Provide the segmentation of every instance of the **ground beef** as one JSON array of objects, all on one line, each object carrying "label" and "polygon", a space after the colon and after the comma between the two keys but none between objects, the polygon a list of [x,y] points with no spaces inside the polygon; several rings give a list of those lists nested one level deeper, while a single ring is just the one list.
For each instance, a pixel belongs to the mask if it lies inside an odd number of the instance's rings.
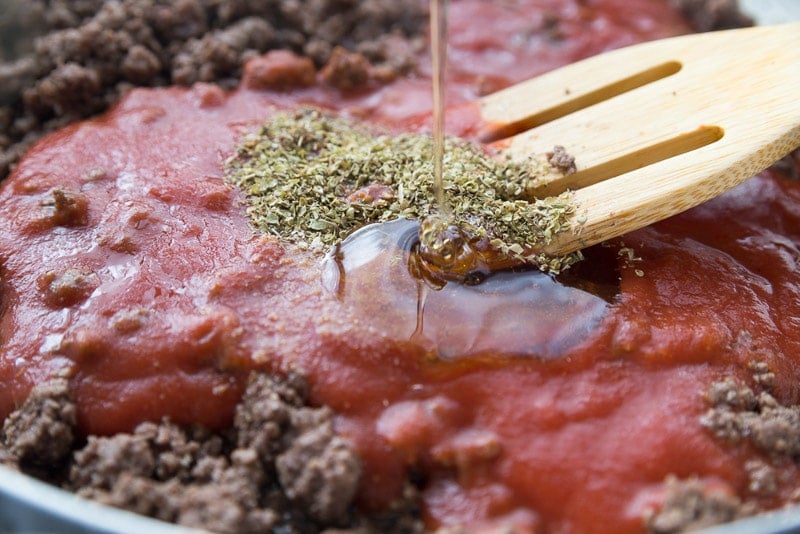
[{"label": "ground beef", "polygon": [[672,5],[687,17],[698,31],[708,31],[734,28],[752,25],[754,20],[741,12],[737,0],[669,0]]},{"label": "ground beef", "polygon": [[217,434],[200,427],[182,428],[169,422],[139,424],[133,433],[106,437],[90,436],[75,452],[75,407],[70,398],[68,380],[56,379],[34,389],[26,402],[6,419],[0,451],[0,464],[58,483],[84,497],[170,522],[214,532],[229,533],[277,531],[304,533],[334,528],[362,532],[415,533],[423,530],[414,489],[409,485],[405,495],[382,513],[369,515],[358,512],[353,505],[361,474],[360,461],[349,443],[333,431],[333,413],[327,408],[314,408],[307,406],[305,380],[294,374],[280,380],[264,374],[253,374],[236,412],[233,430]]},{"label": "ground beef", "polygon": [[[160,0],[73,1],[35,0],[26,3],[0,0],[16,18],[0,16],[0,29],[21,23],[21,33],[50,32],[36,40],[30,53],[14,62],[0,62],[0,179],[6,176],[13,164],[40,134],[104,110],[132,87],[215,82],[230,88],[236,84],[246,60],[271,49],[287,49],[308,57],[320,68],[327,63],[336,47],[348,47],[374,70],[374,80],[389,80],[414,68],[418,43],[413,43],[426,28],[425,3],[418,0],[317,0],[301,3],[294,0],[228,0],[181,0],[173,3]],[[32,48],[9,31],[2,48],[11,56]],[[361,79],[350,69],[345,77],[337,67],[335,81],[358,83]]]},{"label": "ground beef", "polygon": [[283,50],[276,50],[248,61],[244,68],[242,83],[245,87],[256,90],[266,90],[283,91],[295,88],[307,87],[313,85],[316,79],[316,70],[312,61],[308,58],[297,55],[292,52]]},{"label": "ground beef", "polygon": [[31,9],[31,4],[27,2],[10,2],[6,0],[0,0],[0,61],[8,61],[14,58],[29,53],[32,47],[32,38],[26,38],[27,35],[37,35],[40,30],[40,14]]},{"label": "ground beef", "polygon": [[568,153],[564,147],[560,145],[556,145],[552,151],[547,154],[549,163],[551,165],[565,174],[571,174],[576,172],[575,157]]},{"label": "ground beef", "polygon": [[349,505],[355,495],[361,474],[361,465],[348,443],[335,434],[332,426],[331,413],[326,409],[307,409],[293,411],[290,425],[293,430],[289,436],[289,445],[276,459],[275,464],[279,482],[290,500],[308,510],[313,520],[324,524],[344,524]]},{"label": "ground beef", "polygon": [[[426,27],[425,2],[417,0],[316,0],[300,3],[295,0],[183,0],[168,2],[161,0],[0,0],[0,181],[4,178],[29,146],[43,134],[106,109],[134,86],[188,85],[198,81],[215,82],[228,87],[235,85],[246,59],[271,49],[288,49],[311,58],[318,69],[331,62],[325,74],[330,84],[348,90],[364,80],[389,81],[414,69],[421,36]],[[736,0],[670,0],[700,31],[750,25],[753,21],[739,11]],[[332,55],[341,45],[358,54]],[[32,45],[30,35],[44,34]]]},{"label": "ground beef", "polygon": [[[49,29],[61,29],[75,27],[98,12],[106,0],[39,0],[35,1],[25,2],[27,9],[36,14],[40,19],[38,26]],[[11,0],[6,0],[5,3],[12,6],[24,3]]]},{"label": "ground beef", "polygon": [[336,47],[333,51],[329,60],[321,72],[322,78],[326,83],[342,91],[349,91],[366,85],[370,78],[371,65],[361,53],[352,53],[341,47]]},{"label": "ground beef", "polygon": [[775,467],[759,459],[747,461],[745,466],[748,476],[748,491],[754,495],[768,496],[773,495],[777,492],[778,486],[778,475]]},{"label": "ground beef", "polygon": [[3,446],[0,446],[0,466],[4,466],[10,469],[17,470],[18,468],[18,461],[8,449]]},{"label": "ground beef", "polygon": [[49,271],[37,281],[48,303],[55,307],[63,307],[73,305],[86,299],[100,284],[99,279],[95,273],[69,268],[61,272]]},{"label": "ground beef", "polygon": [[[755,457],[745,462],[744,466],[747,477],[747,495],[751,497],[768,497],[777,494],[781,482],[780,467],[788,461],[798,461],[800,457],[800,406],[783,406],[770,392],[776,376],[764,362],[754,361],[749,364],[754,386],[750,387],[741,380],[729,377],[712,384],[706,392],[706,398],[711,407],[701,418],[700,423],[721,440],[732,444],[749,443],[757,452]],[[727,488],[693,479],[682,480],[671,477],[665,481],[664,501],[659,511],[646,519],[650,532],[667,533],[688,531],[730,521],[756,513],[758,509],[754,502],[742,501]]]},{"label": "ground beef", "polygon": [[664,503],[661,509],[647,519],[647,528],[651,533],[668,534],[695,530],[734,520],[751,514],[750,506],[742,504],[736,496],[728,493],[723,488],[717,488],[694,479],[684,480],[669,478],[666,483],[666,493]]},{"label": "ground beef", "polygon": [[800,180],[800,156],[800,148],[798,148],[774,165],[774,168],[783,174],[787,178],[796,180]]},{"label": "ground beef", "polygon": [[26,469],[39,473],[44,470],[46,475],[57,472],[67,459],[72,450],[75,438],[76,408],[70,398],[68,380],[61,378],[57,378],[35,387],[21,407],[10,414],[5,420],[2,431],[2,441],[4,450],[5,463],[17,462]]},{"label": "ground beef", "polygon": [[[265,375],[254,375],[237,410],[235,422],[236,441],[227,447],[219,436],[189,433],[168,423],[140,425],[133,434],[121,434],[106,438],[90,438],[85,448],[77,452],[70,476],[70,486],[80,494],[96,500],[188,526],[207,528],[217,532],[251,532],[286,527],[303,531],[325,526],[347,524],[360,474],[358,460],[349,444],[332,431],[330,410],[304,407],[304,384],[294,376],[286,381],[277,381]],[[282,476],[287,464],[293,477]],[[315,445],[305,454],[309,442]]]},{"label": "ground beef", "polygon": [[743,383],[730,378],[712,385],[707,395],[712,406],[704,416],[701,421],[714,435],[723,440],[730,442],[748,441],[757,449],[776,459],[800,458],[800,405],[784,406],[767,391],[756,393]]},{"label": "ground beef", "polygon": [[47,200],[44,205],[51,212],[50,217],[53,225],[60,226],[81,226],[86,224],[88,220],[88,199],[86,195],[78,191],[72,191],[59,187],[52,190],[50,193],[52,200]]},{"label": "ground beef", "polygon": [[[744,464],[747,475],[747,493],[754,497],[768,497],[777,494],[781,484],[780,469],[787,462],[800,462],[800,405],[783,406],[770,392],[776,376],[764,362],[752,362],[750,366],[754,386],[750,387],[741,380],[729,377],[712,384],[706,393],[706,398],[711,406],[700,421],[716,438],[731,444],[746,443],[753,447],[758,455]],[[755,512],[755,507],[750,505],[737,511],[737,517]]]}]

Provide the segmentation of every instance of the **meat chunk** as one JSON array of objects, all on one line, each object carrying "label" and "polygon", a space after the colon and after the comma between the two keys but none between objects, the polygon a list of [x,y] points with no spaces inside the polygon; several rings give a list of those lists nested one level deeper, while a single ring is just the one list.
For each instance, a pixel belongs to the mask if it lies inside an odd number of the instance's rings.
[{"label": "meat chunk", "polygon": [[24,466],[30,466],[56,472],[70,456],[75,438],[76,408],[71,399],[68,381],[62,378],[57,378],[33,388],[26,402],[6,418],[3,427],[3,443],[8,455],[6,459],[9,464],[12,457]]},{"label": "meat chunk", "polygon": [[290,500],[307,508],[312,519],[323,524],[345,524],[348,510],[356,493],[361,475],[361,465],[351,446],[333,431],[330,411],[323,409],[301,409],[293,413],[292,421],[295,433],[285,451],[275,459],[278,479]]}]

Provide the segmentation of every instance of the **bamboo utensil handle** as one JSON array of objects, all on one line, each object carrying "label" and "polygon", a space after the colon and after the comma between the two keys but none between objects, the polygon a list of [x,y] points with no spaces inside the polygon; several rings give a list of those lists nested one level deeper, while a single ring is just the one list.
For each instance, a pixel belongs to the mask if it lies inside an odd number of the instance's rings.
[{"label": "bamboo utensil handle", "polygon": [[577,173],[541,184],[532,191],[533,196],[548,196],[572,189],[576,208],[571,231],[559,233],[542,251],[555,255],[566,254],[669,217],[715,197],[763,170],[800,145],[800,24],[796,23],[677,37],[623,48],[576,63],[485,97],[478,103],[486,127],[483,135],[513,157],[524,158],[549,151],[558,143],[576,158]]}]

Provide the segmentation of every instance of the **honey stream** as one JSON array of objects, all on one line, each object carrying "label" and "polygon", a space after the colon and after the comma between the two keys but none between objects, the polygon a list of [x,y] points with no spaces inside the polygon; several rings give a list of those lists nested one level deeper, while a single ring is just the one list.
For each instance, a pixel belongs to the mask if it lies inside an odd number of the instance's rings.
[{"label": "honey stream", "polygon": [[449,212],[449,204],[444,192],[443,173],[445,122],[446,88],[445,80],[447,57],[447,10],[448,0],[430,0],[430,18],[433,100],[433,184],[437,205],[442,215],[447,216]]}]

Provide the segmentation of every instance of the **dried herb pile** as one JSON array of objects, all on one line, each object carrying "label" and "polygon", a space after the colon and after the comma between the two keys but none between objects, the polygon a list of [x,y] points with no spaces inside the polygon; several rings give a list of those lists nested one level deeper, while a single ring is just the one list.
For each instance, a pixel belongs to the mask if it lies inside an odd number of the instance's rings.
[{"label": "dried herb pile", "polygon": [[[313,109],[301,109],[292,114],[279,114],[266,123],[258,133],[245,138],[227,164],[228,180],[246,194],[248,213],[257,229],[306,248],[326,249],[364,225],[401,218],[422,220],[438,211],[433,190],[433,144],[430,136],[417,134],[379,135]],[[544,158],[536,158],[524,163],[494,158],[467,141],[451,138],[446,141],[444,168],[445,193],[450,200],[450,220],[461,228],[468,228],[473,237],[488,239],[492,249],[506,256],[533,264],[546,271],[557,272],[580,260],[579,254],[561,258],[551,258],[531,251],[548,242],[557,232],[569,230],[569,218],[574,210],[568,194],[544,199],[529,199],[527,193],[543,176],[557,172]]]}]

